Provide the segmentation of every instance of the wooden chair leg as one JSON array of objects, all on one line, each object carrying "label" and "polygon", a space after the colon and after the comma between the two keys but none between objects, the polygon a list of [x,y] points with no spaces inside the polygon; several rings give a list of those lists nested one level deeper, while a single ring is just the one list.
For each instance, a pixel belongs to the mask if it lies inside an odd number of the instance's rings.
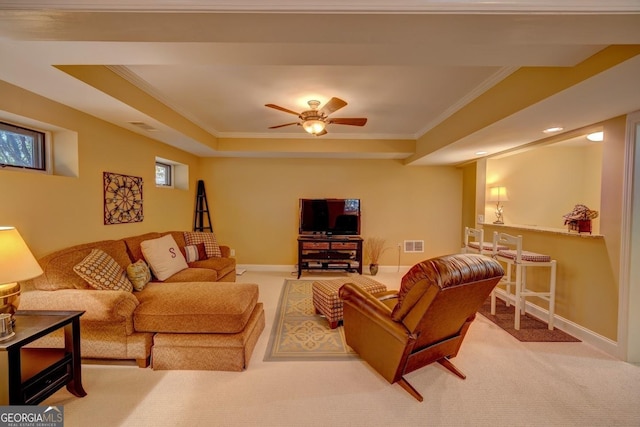
[{"label": "wooden chair leg", "polygon": [[439,363],[447,369],[459,377],[463,379],[466,379],[466,375],[459,370],[458,369],[454,364],[450,362],[450,360],[446,358],[443,358],[438,360]]},{"label": "wooden chair leg", "polygon": [[403,377],[397,382],[405,391],[406,391],[416,399],[420,402],[422,402],[423,398],[421,394]]}]

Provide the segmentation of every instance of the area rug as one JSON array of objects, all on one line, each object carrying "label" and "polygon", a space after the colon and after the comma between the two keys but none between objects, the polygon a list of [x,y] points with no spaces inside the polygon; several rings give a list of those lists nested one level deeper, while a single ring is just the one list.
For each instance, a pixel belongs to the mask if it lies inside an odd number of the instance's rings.
[{"label": "area rug", "polygon": [[556,328],[549,330],[546,322],[543,322],[527,314],[521,317],[520,326],[520,330],[514,330],[514,320],[515,310],[513,305],[507,307],[505,303],[501,299],[497,299],[496,306],[496,315],[491,315],[491,298],[489,297],[484,303],[478,313],[482,315],[500,327],[520,341],[527,342],[580,342],[580,340]]},{"label": "area rug", "polygon": [[330,330],[327,320],[319,314],[315,314],[312,299],[312,280],[285,280],[278,305],[272,330],[264,359],[266,361],[310,361],[333,360],[355,360],[358,356],[346,343],[342,326]]}]

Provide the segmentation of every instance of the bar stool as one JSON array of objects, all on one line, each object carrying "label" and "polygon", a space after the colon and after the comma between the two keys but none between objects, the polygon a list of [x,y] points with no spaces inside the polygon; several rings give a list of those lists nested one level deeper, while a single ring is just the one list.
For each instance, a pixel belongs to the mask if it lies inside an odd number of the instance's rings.
[{"label": "bar stool", "polygon": [[[552,260],[551,256],[522,250],[522,235],[515,236],[504,233],[494,232],[493,245],[493,255],[495,259],[506,264],[506,274],[497,286],[505,286],[506,294],[505,304],[509,307],[509,300],[513,299],[515,308],[514,325],[515,330],[520,330],[520,316],[526,313],[526,297],[536,296],[549,302],[549,311],[548,329],[553,330],[555,302],[556,276],[556,260]],[[550,267],[550,276],[548,291],[534,291],[527,288],[526,277],[527,268],[533,267]],[[495,316],[496,302],[496,286],[491,295],[491,314]],[[512,266],[515,270],[515,280],[512,279]],[[507,249],[499,249],[500,245],[510,247]],[[511,289],[513,284],[515,291],[512,298]]]},{"label": "bar stool", "polygon": [[[462,253],[478,253],[482,255],[493,256],[493,242],[484,242],[484,230],[469,227],[465,227],[464,234],[464,244],[462,249]],[[498,250],[509,249],[509,247],[504,245],[499,245]]]}]

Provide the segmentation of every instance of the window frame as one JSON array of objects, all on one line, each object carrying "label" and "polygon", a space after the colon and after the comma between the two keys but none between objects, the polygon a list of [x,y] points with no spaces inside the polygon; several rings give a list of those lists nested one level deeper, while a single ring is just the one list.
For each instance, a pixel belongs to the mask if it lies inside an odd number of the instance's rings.
[{"label": "window frame", "polygon": [[27,166],[8,163],[0,163],[0,168],[10,168],[18,170],[22,170],[47,173],[49,164],[49,153],[50,149],[48,141],[49,141],[48,133],[43,131],[28,127],[18,125],[0,120],[0,131],[3,131],[22,135],[33,138],[33,151],[34,163],[37,166]]},{"label": "window frame", "polygon": [[174,165],[169,163],[156,160],[155,163],[155,168],[162,167],[165,171],[165,175],[168,179],[166,184],[159,183],[157,179],[157,173],[156,176],[155,183],[157,187],[164,188],[174,188]]}]

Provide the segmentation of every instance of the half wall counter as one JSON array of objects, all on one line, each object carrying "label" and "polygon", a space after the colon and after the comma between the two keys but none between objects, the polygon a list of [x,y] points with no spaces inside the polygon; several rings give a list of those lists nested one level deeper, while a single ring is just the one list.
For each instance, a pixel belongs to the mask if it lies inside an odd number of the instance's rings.
[{"label": "half wall counter", "polygon": [[[580,233],[566,229],[561,229],[536,226],[484,223],[479,226],[485,230],[485,241],[492,242],[494,232],[506,233],[517,236],[521,235],[523,239],[523,250],[547,254],[557,261],[556,318],[563,322],[569,321],[580,327],[615,341],[617,336],[618,298],[617,271],[613,266],[606,245],[605,236],[598,234]],[[528,286],[535,289],[538,283],[548,283],[548,269],[532,269],[527,278]],[[531,298],[531,302],[544,310],[548,308],[547,303],[540,299]]]}]

